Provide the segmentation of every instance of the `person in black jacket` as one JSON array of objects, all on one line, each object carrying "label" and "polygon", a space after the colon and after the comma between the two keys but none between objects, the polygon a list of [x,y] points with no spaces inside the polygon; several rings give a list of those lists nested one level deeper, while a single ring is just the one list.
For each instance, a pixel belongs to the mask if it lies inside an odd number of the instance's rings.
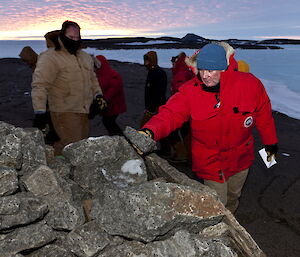
[{"label": "person in black jacket", "polygon": [[163,69],[158,66],[158,62],[157,55],[155,51],[150,51],[144,55],[144,64],[148,70],[145,88],[145,111],[140,126],[142,127],[153,115],[157,113],[159,106],[160,106],[166,103],[167,81],[167,77],[166,73]]},{"label": "person in black jacket", "polygon": [[[157,53],[154,51],[150,51],[144,55],[144,64],[148,70],[145,87],[145,108],[144,115],[141,121],[141,127],[151,119],[153,115],[157,114],[160,106],[165,104],[167,99],[166,95],[167,91],[167,77],[166,73],[162,68],[158,66],[158,62]],[[158,153],[162,156],[168,157],[170,154],[170,146],[167,138],[160,140],[160,150]]]}]

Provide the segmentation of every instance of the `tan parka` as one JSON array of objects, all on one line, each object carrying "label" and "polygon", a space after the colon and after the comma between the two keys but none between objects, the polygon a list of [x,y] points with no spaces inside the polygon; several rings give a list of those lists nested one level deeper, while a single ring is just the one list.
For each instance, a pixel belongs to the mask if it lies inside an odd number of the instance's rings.
[{"label": "tan parka", "polygon": [[36,68],[33,75],[32,86],[32,101],[34,111],[46,111],[46,104],[48,99],[48,102],[50,111],[55,112],[87,113],[95,95],[102,94],[102,92],[94,70],[94,64],[91,56],[82,50],[78,50],[76,56],[69,53],[64,47],[60,39],[58,40],[62,48],[57,51],[53,48],[50,48],[39,56]]}]

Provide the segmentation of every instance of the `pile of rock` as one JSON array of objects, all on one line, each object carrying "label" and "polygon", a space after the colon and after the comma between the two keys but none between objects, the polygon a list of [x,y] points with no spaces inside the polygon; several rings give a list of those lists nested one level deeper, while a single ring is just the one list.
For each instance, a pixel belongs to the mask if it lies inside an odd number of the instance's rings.
[{"label": "pile of rock", "polygon": [[71,256],[116,257],[134,256],[138,257],[193,256],[264,256],[264,254],[249,235],[219,201],[213,191],[179,172],[155,154],[151,154],[141,158],[124,137],[110,137],[106,136],[86,139],[67,146],[64,150],[65,159],[53,158],[53,148],[45,146],[41,132],[35,129],[21,129],[0,121],[0,256],[63,257]]}]

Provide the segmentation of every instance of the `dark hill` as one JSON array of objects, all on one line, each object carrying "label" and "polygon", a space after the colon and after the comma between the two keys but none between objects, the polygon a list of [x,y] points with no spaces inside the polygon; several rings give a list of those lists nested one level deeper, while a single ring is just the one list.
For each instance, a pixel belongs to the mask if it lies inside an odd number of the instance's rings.
[{"label": "dark hill", "polygon": [[[166,49],[171,49],[175,48],[178,49],[182,48],[197,49],[202,48],[206,44],[212,41],[217,41],[219,40],[207,39],[192,33],[187,33],[183,38],[171,37],[166,36],[157,38],[147,37],[135,37],[113,38],[97,39],[93,40],[91,39],[87,39],[83,40],[85,46],[100,49]],[[282,49],[282,47],[274,45],[277,42],[272,40],[266,41],[245,40],[233,39],[228,39],[226,40],[220,40],[227,42],[235,48],[248,49]],[[278,44],[289,44],[285,42],[298,44],[300,40],[288,40],[284,41],[280,40]],[[165,43],[160,42],[165,40]],[[151,44],[148,42],[151,41]]]}]

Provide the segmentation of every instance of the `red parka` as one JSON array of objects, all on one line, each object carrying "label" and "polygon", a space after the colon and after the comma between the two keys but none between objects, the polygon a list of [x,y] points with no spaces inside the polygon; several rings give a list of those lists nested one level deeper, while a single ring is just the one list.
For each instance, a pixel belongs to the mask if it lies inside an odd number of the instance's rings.
[{"label": "red parka", "polygon": [[254,159],[254,142],[252,134],[252,130],[255,125],[260,134],[263,144],[268,145],[277,143],[277,137],[269,98],[260,80],[250,73],[246,73],[235,71],[232,66],[226,71],[221,73],[220,84],[220,92],[218,96],[220,103],[218,108],[217,93],[208,92],[203,90],[201,81],[196,77],[180,87],[179,92],[170,98],[166,105],[161,107],[158,114],[151,119],[144,127],[153,131],[155,140],[165,137],[172,131],[179,127],[186,121],[191,120],[192,152],[192,169],[199,178],[220,182],[224,182],[229,177],[245,169],[249,168]]},{"label": "red parka", "polygon": [[126,111],[126,105],[124,92],[123,83],[121,76],[114,70],[110,66],[106,58],[101,55],[95,56],[101,63],[101,67],[96,70],[96,74],[101,88],[103,93],[104,98],[107,102],[108,106],[107,110],[101,115],[106,116],[110,116],[117,115]]},{"label": "red parka", "polygon": [[189,68],[185,62],[186,55],[185,54],[181,54],[175,63],[173,69],[172,67],[173,78],[171,82],[171,93],[172,95],[178,92],[179,87],[181,86],[187,81],[193,78],[195,75]]}]

